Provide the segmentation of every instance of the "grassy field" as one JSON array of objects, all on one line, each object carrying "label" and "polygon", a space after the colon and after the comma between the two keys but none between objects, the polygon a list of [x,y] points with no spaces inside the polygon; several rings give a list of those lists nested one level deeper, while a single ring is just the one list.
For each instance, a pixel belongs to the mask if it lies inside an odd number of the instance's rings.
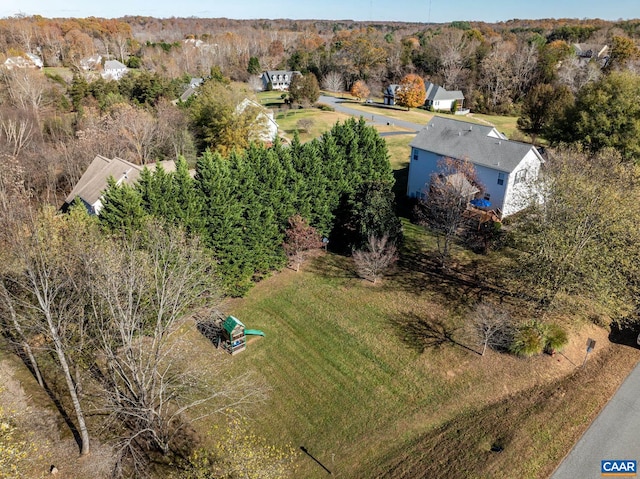
[{"label": "grassy field", "polygon": [[[479,277],[490,285],[493,270],[502,259],[457,249],[455,271],[445,273],[434,268],[427,253],[434,250],[434,239],[418,227],[405,223],[407,239],[397,270],[377,286],[356,278],[349,258],[324,253],[296,272],[286,270],[257,285],[245,299],[231,301],[224,309],[242,320],[248,328],[263,329],[267,337],[251,340],[246,351],[227,363],[231,373],[250,371],[272,390],[267,404],[251,414],[254,430],[276,444],[303,446],[338,477],[350,478],[489,477],[545,477],[566,452],[638,358],[636,349],[604,346],[594,366],[572,376],[584,353],[583,344],[587,334],[605,345],[607,333],[590,326],[574,333],[572,342],[561,358],[542,356],[526,360],[490,352],[483,358],[477,353],[478,345],[468,333],[467,311],[484,289],[468,278]],[[305,455],[298,456],[299,477],[324,478],[327,473]],[[213,347],[203,338],[193,338],[191,351],[201,357],[211,357]],[[592,395],[586,385],[606,372],[608,385]],[[488,452],[496,442],[506,448],[503,456]],[[449,473],[438,475],[439,466]],[[525,305],[520,305],[523,316],[527,314]]]},{"label": "grassy field", "polygon": [[[324,111],[313,108],[307,108],[305,109],[294,109],[281,111],[276,114],[276,120],[280,128],[280,134],[290,140],[294,137],[294,132],[298,131],[301,141],[305,142],[318,137],[323,133],[331,128],[338,121],[345,122],[350,116],[338,112]],[[302,119],[307,119],[311,121],[311,126],[308,130],[300,127],[298,123]]]},{"label": "grassy field", "polygon": [[519,133],[517,127],[517,117],[513,116],[502,116],[473,113],[473,114],[467,116],[468,121],[476,121],[484,124],[488,123],[496,127],[501,132],[505,134],[508,138],[512,139],[516,133]]}]

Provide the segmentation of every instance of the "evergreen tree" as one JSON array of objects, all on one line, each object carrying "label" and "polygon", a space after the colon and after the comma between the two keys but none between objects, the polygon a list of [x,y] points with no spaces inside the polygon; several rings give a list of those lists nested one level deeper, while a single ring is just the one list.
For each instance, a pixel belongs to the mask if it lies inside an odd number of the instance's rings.
[{"label": "evergreen tree", "polygon": [[137,189],[126,184],[117,185],[114,177],[108,178],[108,186],[103,197],[102,202],[103,206],[99,213],[100,222],[109,230],[115,232],[123,232],[129,235],[140,229],[146,215],[143,206],[141,197]]},{"label": "evergreen tree", "polygon": [[172,188],[174,195],[172,199],[173,216],[178,219],[183,225],[188,233],[193,234],[201,234],[204,226],[204,218],[202,208],[203,205],[196,190],[196,185],[189,172],[188,166],[184,157],[180,156],[176,163],[176,170],[172,176],[173,188]]},{"label": "evergreen tree", "polygon": [[237,296],[243,295],[250,287],[253,274],[249,254],[243,245],[242,232],[245,226],[242,215],[243,207],[237,200],[237,179],[233,177],[230,166],[230,161],[224,159],[217,153],[213,154],[209,151],[205,151],[196,165],[196,185],[202,207],[204,227],[203,235],[208,246],[213,249],[214,254],[218,261],[224,287],[227,293]]}]

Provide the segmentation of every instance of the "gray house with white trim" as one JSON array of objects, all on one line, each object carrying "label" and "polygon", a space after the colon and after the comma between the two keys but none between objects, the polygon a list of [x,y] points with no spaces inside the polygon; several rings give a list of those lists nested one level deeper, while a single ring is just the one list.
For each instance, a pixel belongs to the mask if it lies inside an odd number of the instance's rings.
[{"label": "gray house with white trim", "polygon": [[464,94],[460,91],[449,91],[440,86],[430,82],[425,82],[426,96],[425,105],[429,108],[431,108],[436,111],[451,111],[455,103],[456,107],[456,111],[462,111],[464,108]]},{"label": "gray house with white trim", "polygon": [[532,180],[537,178],[541,166],[544,161],[537,149],[529,144],[509,140],[494,127],[475,124],[455,119],[436,116],[419,132],[410,144],[411,152],[407,192],[409,197],[422,198],[426,197],[432,175],[438,172],[440,161],[445,158],[468,160],[474,165],[478,179],[484,188],[483,198],[491,202],[492,208],[499,211],[503,217],[516,213],[530,204],[532,193]]},{"label": "gray house with white trim", "polygon": [[300,75],[300,71],[293,71],[278,70],[274,71],[264,71],[261,76],[263,86],[263,90],[281,90],[281,91],[288,90],[292,79],[294,75]]}]

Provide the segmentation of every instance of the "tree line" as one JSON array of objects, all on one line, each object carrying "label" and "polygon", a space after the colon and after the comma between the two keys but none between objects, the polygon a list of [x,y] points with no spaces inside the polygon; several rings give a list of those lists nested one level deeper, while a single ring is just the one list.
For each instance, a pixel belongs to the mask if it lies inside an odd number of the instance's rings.
[{"label": "tree line", "polygon": [[371,235],[378,237],[386,235],[394,242],[401,238],[400,224],[395,212],[395,202],[392,190],[394,182],[385,141],[361,118],[338,123],[320,138],[304,144],[295,138],[290,146],[284,146],[278,141],[271,147],[253,143],[244,151],[233,151],[226,157],[206,150],[199,158],[192,179],[185,159],[178,159],[176,172],[165,172],[161,167],[152,172],[146,168],[136,186],[111,184],[105,193],[100,219],[111,231],[136,231],[148,215],[182,226],[191,234],[201,237],[218,261],[218,270],[226,291],[234,295],[243,295],[254,281],[283,266],[286,259],[283,247],[286,229],[290,218],[298,214],[327,239],[333,250],[348,252],[365,244]]}]

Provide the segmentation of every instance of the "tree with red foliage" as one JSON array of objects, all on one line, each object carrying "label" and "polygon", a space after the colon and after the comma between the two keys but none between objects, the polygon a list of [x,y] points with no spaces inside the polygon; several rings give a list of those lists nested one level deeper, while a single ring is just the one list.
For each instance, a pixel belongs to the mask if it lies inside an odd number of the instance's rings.
[{"label": "tree with red foliage", "polygon": [[297,214],[288,219],[289,226],[286,232],[286,237],[283,246],[291,264],[295,266],[296,273],[305,260],[309,251],[313,249],[318,249],[322,247],[322,241],[320,235],[314,227],[310,226],[301,215]]}]

